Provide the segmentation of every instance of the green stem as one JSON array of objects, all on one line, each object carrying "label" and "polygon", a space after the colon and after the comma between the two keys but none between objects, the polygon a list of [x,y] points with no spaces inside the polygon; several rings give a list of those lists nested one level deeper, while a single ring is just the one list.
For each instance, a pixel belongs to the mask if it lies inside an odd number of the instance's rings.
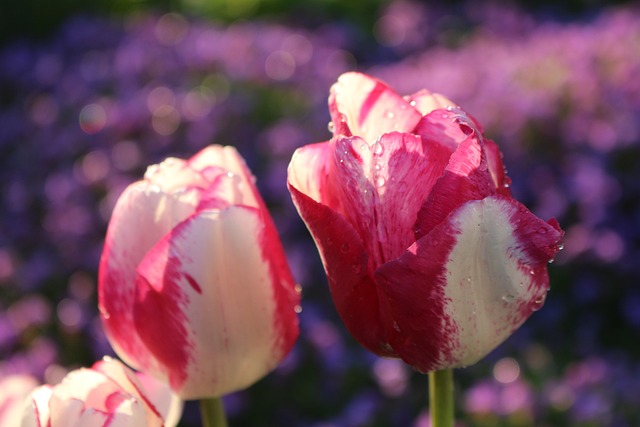
[{"label": "green stem", "polygon": [[223,403],[221,398],[213,398],[209,399],[200,399],[200,409],[203,427],[227,427],[227,423]]},{"label": "green stem", "polygon": [[453,427],[454,423],[454,405],[453,372],[451,369],[429,372],[429,396],[431,423],[431,427]]}]

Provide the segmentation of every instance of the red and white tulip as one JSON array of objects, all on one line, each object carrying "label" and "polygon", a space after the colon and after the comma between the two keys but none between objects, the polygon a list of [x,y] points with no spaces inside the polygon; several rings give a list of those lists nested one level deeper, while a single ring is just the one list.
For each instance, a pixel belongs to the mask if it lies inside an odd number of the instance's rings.
[{"label": "red and white tulip", "polygon": [[331,89],[329,101],[333,132],[332,140],[303,147],[295,151],[289,167],[288,184],[295,204],[319,248],[336,308],[350,332],[362,345],[376,354],[400,358],[422,372],[474,364],[513,333],[543,302],[549,287],[547,264],[561,248],[562,232],[556,220],[543,221],[512,197],[498,145],[483,136],[481,125],[446,97],[424,90],[409,96],[400,96],[384,83],[361,73],[348,73],[341,76]]},{"label": "red and white tulip", "polygon": [[46,385],[36,388],[26,400],[22,417],[21,427],[83,427],[87,426],[104,427],[171,427],[177,425],[182,412],[182,401],[164,384],[142,373],[132,371],[119,361],[106,357],[91,368],[82,368],[71,372],[56,386]]},{"label": "red and white tulip", "polygon": [[295,311],[300,299],[274,224],[254,184],[254,179],[241,157],[233,147],[209,146],[188,160],[170,158],[149,168],[144,179],[129,186],[117,202],[109,225],[99,271],[99,307],[107,336],[118,355],[131,366],[168,381],[176,392],[184,399],[215,397],[247,387],[271,371],[290,350],[298,336],[298,319]]}]

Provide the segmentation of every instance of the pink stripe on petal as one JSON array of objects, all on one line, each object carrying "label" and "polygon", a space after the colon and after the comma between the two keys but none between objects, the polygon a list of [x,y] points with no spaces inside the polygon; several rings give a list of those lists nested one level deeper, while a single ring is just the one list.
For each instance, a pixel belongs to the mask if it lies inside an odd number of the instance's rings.
[{"label": "pink stripe on petal", "polygon": [[133,309],[134,313],[135,327],[150,354],[161,364],[165,366],[169,374],[168,379],[173,389],[179,390],[187,375],[187,367],[191,359],[191,351],[194,345],[189,339],[187,328],[189,320],[183,309],[189,303],[184,290],[181,286],[180,256],[168,255],[172,252],[171,241],[179,233],[182,227],[178,226],[165,238],[159,242],[147,256],[138,269],[137,294]]},{"label": "pink stripe on petal", "polygon": [[[352,72],[341,75],[336,83],[332,86],[329,100],[330,110],[334,124],[334,135],[349,136],[353,135],[360,136],[371,145],[380,134],[394,131],[411,132],[420,120],[421,114],[392,89],[382,82],[360,73]],[[341,122],[345,119],[346,123]]]}]

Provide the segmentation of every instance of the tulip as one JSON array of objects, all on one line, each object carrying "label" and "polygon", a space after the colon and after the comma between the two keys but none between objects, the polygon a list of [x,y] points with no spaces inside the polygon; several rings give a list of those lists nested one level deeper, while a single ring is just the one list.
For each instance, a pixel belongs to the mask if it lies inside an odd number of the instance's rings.
[{"label": "tulip", "polygon": [[132,371],[117,360],[106,357],[91,368],[81,368],[71,372],[56,386],[46,385],[36,388],[27,399],[22,418],[22,427],[80,427],[84,426],[107,427],[169,427],[177,425],[182,411],[182,403],[171,391],[168,386],[142,373]]},{"label": "tulip", "polygon": [[0,379],[0,426],[19,426],[23,409],[23,402],[28,395],[38,386],[37,380],[29,375],[17,374],[8,375]]},{"label": "tulip", "polygon": [[335,305],[348,330],[364,347],[381,356],[400,358],[423,373],[474,364],[512,334],[532,313],[540,308],[550,285],[546,266],[560,249],[562,232],[556,220],[542,221],[512,197],[498,145],[484,137],[480,124],[444,96],[424,90],[403,98],[383,82],[359,73],[346,73],[332,86],[329,99],[333,136],[329,141],[301,147],[293,154],[288,173],[288,184],[294,203],[318,246]]},{"label": "tulip", "polygon": [[118,200],[109,224],[99,270],[99,306],[105,331],[116,353],[129,365],[167,381],[183,399],[213,398],[247,387],[271,371],[291,349],[298,335],[297,311],[300,296],[288,266],[282,246],[271,218],[254,184],[254,180],[243,160],[233,147],[210,146],[187,160],[171,158],[148,168],[144,179],[129,186]]}]

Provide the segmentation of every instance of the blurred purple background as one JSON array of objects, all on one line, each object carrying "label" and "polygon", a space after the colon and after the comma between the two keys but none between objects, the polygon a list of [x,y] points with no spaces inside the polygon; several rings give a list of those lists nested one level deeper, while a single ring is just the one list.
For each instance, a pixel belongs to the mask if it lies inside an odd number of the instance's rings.
[{"label": "blurred purple background", "polygon": [[[402,0],[381,5],[369,28],[340,19],[307,26],[286,25],[273,19],[255,19],[223,23],[176,14],[141,13],[118,19],[78,16],[69,19],[45,40],[12,39],[0,46],[0,374],[30,373],[47,382],[58,382],[67,370],[91,363],[111,351],[103,335],[96,307],[96,272],[107,223],[116,200],[125,186],[141,177],[147,165],[169,156],[187,157],[211,143],[236,145],[252,168],[282,236],[296,278],[303,287],[302,332],[294,351],[274,373],[246,391],[225,398],[231,426],[426,426],[427,379],[395,360],[379,359],[361,349],[345,331],[333,307],[317,252],[290,200],[286,187],[286,167],[296,147],[329,139],[326,100],[330,86],[343,71],[358,70],[378,76],[405,95],[424,87],[443,93],[474,115],[503,150],[514,195],[542,218],[556,217],[567,231],[564,249],[549,268],[552,286],[545,305],[517,333],[479,364],[455,372],[459,426],[635,426],[640,424],[640,22],[640,9],[631,5],[603,8],[575,17],[532,14],[515,8],[473,4],[451,9]],[[197,410],[189,403],[181,426],[199,425]]]}]

